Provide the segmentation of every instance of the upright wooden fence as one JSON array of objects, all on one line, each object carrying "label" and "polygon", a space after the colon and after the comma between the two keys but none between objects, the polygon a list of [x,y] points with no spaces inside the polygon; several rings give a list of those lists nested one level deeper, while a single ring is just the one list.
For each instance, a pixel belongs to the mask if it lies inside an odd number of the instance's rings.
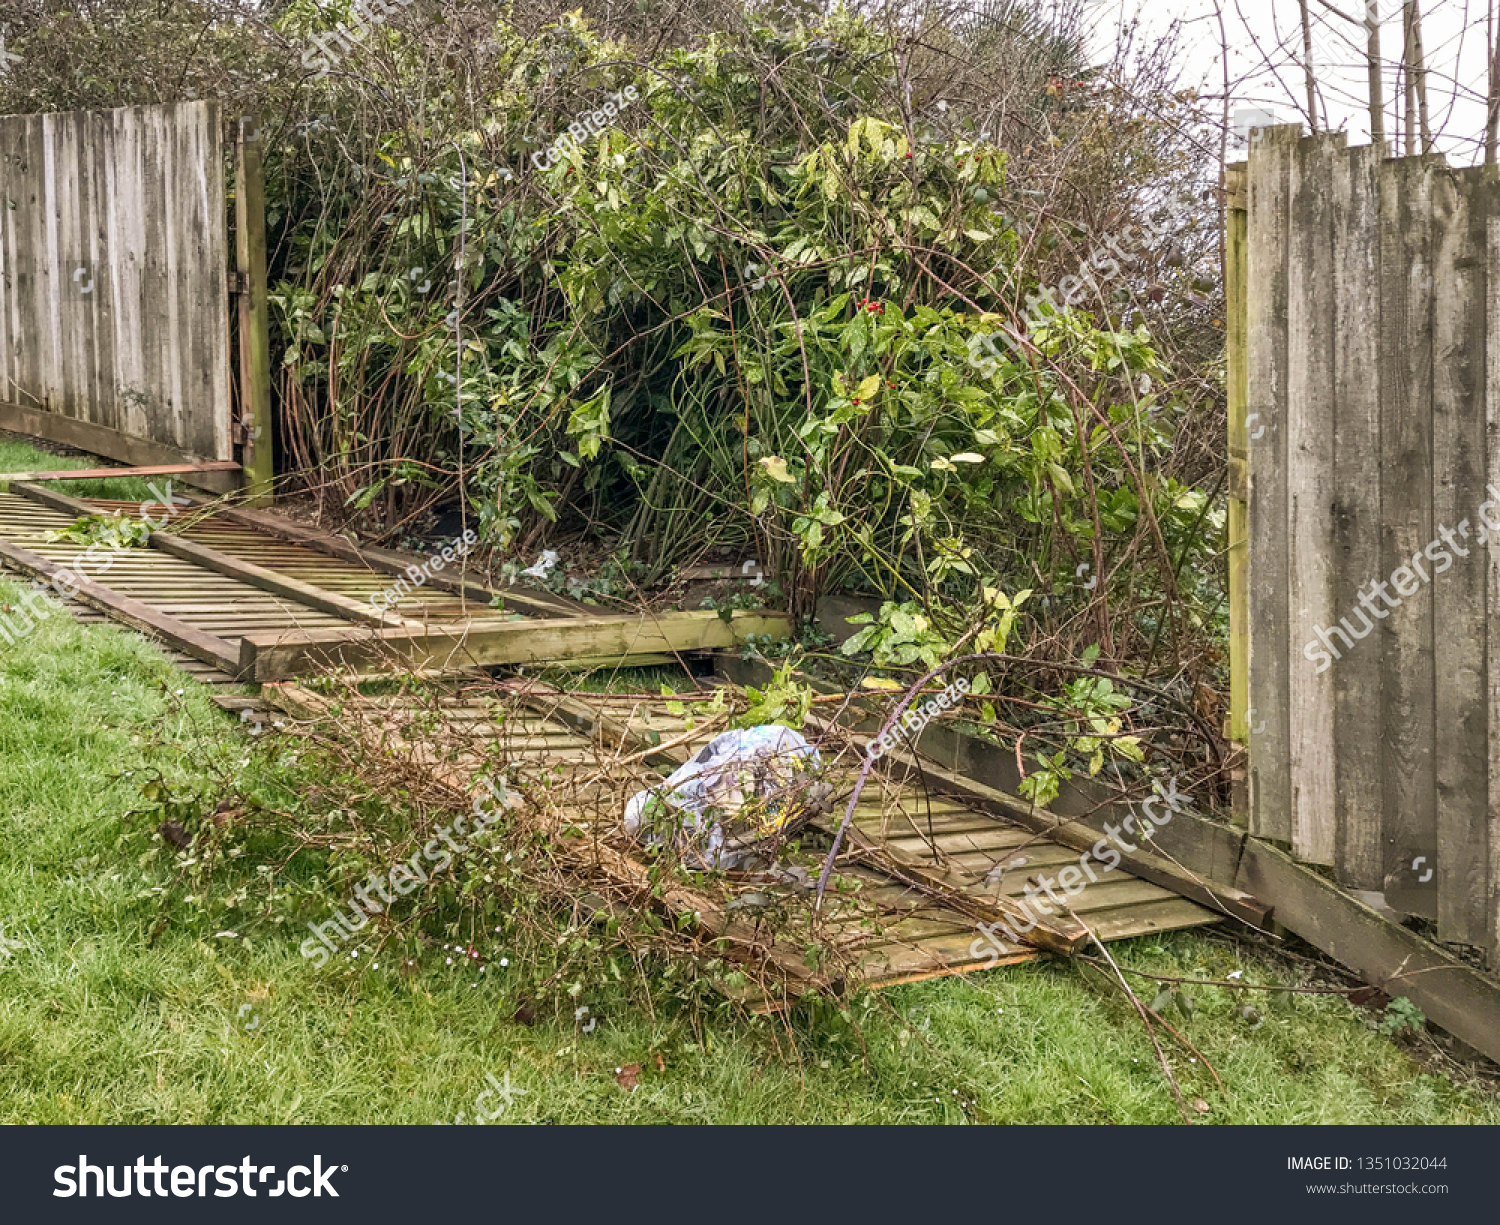
[{"label": "upright wooden fence", "polygon": [[1382,148],[1346,148],[1342,136],[1303,137],[1292,126],[1261,131],[1249,155],[1242,252],[1245,340],[1244,420],[1230,437],[1249,457],[1249,548],[1243,624],[1248,632],[1248,708],[1240,721],[1249,736],[1251,834],[1289,844],[1297,859],[1328,867],[1347,888],[1380,890],[1398,911],[1435,920],[1439,939],[1500,953],[1500,183],[1481,169],[1450,169],[1441,157],[1386,159]]},{"label": "upright wooden fence", "polygon": [[0,425],[139,463],[233,459],[227,291],[229,269],[222,141],[217,107],[198,101],[169,106],[0,118],[0,403]]}]

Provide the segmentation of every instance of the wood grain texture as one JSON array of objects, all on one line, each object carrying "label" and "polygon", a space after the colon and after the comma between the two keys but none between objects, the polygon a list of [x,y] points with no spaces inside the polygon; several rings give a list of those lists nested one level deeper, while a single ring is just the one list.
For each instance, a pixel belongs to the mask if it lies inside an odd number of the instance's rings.
[{"label": "wood grain texture", "polygon": [[790,635],[790,625],[783,615],[737,612],[727,622],[715,613],[679,612],[646,617],[622,616],[544,620],[471,622],[463,626],[371,631],[327,630],[249,632],[242,641],[240,663],[246,675],[263,682],[310,675],[329,667],[366,673],[413,667],[456,671],[474,667],[603,658],[621,661],[638,654],[702,651],[736,646],[750,634]]},{"label": "wood grain texture", "polygon": [[166,447],[175,459],[228,461],[232,458],[226,292],[227,222],[218,109],[212,102],[189,103],[98,112],[0,117],[0,199],[6,200],[0,247],[0,399],[24,409],[97,427],[103,454],[131,461],[111,445],[116,436]]},{"label": "wood grain texture", "polygon": [[[1487,488],[1487,498],[1479,509],[1483,541],[1480,559],[1486,573],[1486,655],[1487,665],[1486,688],[1488,728],[1488,827],[1489,861],[1487,896],[1489,912],[1485,943],[1491,968],[1500,966],[1500,500]],[[1485,364],[1486,408],[1486,459],[1490,485],[1500,489],[1500,343],[1487,345]],[[1500,214],[1499,207],[1486,217],[1486,254],[1488,278],[1485,309],[1488,334],[1500,334]]]},{"label": "wood grain texture", "polygon": [[[1333,284],[1335,319],[1333,470],[1328,492],[1332,501],[1334,605],[1357,626],[1361,592],[1380,571],[1381,396],[1380,214],[1378,177],[1385,149],[1367,146],[1348,150],[1333,166]],[[1381,703],[1381,655],[1379,637],[1371,637],[1333,668],[1334,712],[1335,867],[1340,881],[1353,888],[1380,890],[1385,882],[1381,823],[1371,815],[1380,812],[1383,787],[1378,718]]]},{"label": "wood grain texture", "polygon": [[1262,130],[1249,155],[1249,268],[1247,301],[1248,365],[1249,585],[1250,777],[1251,831],[1259,836],[1289,842],[1292,836],[1292,798],[1289,702],[1290,633],[1287,602],[1289,576],[1287,491],[1288,301],[1292,165],[1301,131],[1300,124]]},{"label": "wood grain texture", "polygon": [[[1230,611],[1230,675],[1231,697],[1227,738],[1246,749],[1250,741],[1248,534],[1248,441],[1246,423],[1248,408],[1248,330],[1247,326],[1248,216],[1245,207],[1245,167],[1239,166],[1229,168],[1230,200],[1226,222],[1226,296],[1228,385],[1227,390],[1229,489],[1226,513],[1226,549]],[[1236,820],[1248,820],[1243,784],[1236,787]]]},{"label": "wood grain texture", "polygon": [[1334,167],[1342,156],[1343,136],[1304,138],[1296,147],[1291,163],[1287,293],[1286,491],[1289,646],[1288,712],[1293,850],[1305,863],[1332,864],[1335,848],[1333,668],[1318,669],[1305,655],[1300,645],[1312,641],[1317,627],[1336,624],[1333,577],[1334,343],[1333,209]]},{"label": "wood grain texture", "polygon": [[1434,869],[1438,895],[1438,936],[1442,940],[1483,946],[1487,941],[1489,844],[1488,823],[1488,699],[1486,670],[1487,574],[1478,550],[1477,510],[1487,497],[1486,385],[1487,216],[1494,210],[1493,184],[1485,182],[1484,171],[1436,170],[1433,180],[1433,243],[1432,416],[1435,534],[1425,554],[1432,570],[1435,686],[1434,724],[1437,851]]},{"label": "wood grain texture", "polygon": [[1380,626],[1383,654],[1382,746],[1384,799],[1385,894],[1393,908],[1427,918],[1437,918],[1436,878],[1420,879],[1437,860],[1433,590],[1430,582],[1422,582],[1412,564],[1434,537],[1433,482],[1432,326],[1435,283],[1432,246],[1434,161],[1428,158],[1389,160],[1382,167],[1382,395],[1381,564],[1373,580],[1389,584],[1393,606]]}]

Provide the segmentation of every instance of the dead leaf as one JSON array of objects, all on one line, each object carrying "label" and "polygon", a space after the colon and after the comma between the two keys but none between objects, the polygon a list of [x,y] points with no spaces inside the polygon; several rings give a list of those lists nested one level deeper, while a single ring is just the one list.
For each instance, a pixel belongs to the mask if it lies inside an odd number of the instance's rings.
[{"label": "dead leaf", "polygon": [[617,1083],[627,1090],[632,1090],[636,1087],[642,1066],[638,1063],[632,1063],[616,1069],[615,1076]]},{"label": "dead leaf", "polygon": [[666,1066],[662,1055],[658,1052],[653,1055],[659,1072],[665,1072]]},{"label": "dead leaf", "polygon": [[185,849],[192,843],[192,837],[180,823],[168,820],[162,823],[158,831],[165,841],[179,849]]}]

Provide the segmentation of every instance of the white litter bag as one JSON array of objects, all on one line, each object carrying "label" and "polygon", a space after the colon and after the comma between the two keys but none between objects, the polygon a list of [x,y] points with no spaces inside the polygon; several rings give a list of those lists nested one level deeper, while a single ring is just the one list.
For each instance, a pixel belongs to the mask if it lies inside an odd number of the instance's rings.
[{"label": "white litter bag", "polygon": [[821,758],[801,734],[779,724],[723,733],[708,744],[697,756],[673,773],[660,787],[638,793],[627,804],[624,824],[627,832],[657,845],[673,837],[689,867],[732,869],[752,852],[755,842],[774,836],[798,810],[799,788],[793,785]]}]

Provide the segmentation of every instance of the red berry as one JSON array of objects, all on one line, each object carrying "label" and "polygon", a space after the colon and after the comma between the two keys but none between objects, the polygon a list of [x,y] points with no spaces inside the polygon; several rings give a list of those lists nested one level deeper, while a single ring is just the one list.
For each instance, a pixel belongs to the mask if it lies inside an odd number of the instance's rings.
[{"label": "red berry", "polygon": [[856,398],[852,401],[854,405],[858,405],[861,403],[860,399]]}]

